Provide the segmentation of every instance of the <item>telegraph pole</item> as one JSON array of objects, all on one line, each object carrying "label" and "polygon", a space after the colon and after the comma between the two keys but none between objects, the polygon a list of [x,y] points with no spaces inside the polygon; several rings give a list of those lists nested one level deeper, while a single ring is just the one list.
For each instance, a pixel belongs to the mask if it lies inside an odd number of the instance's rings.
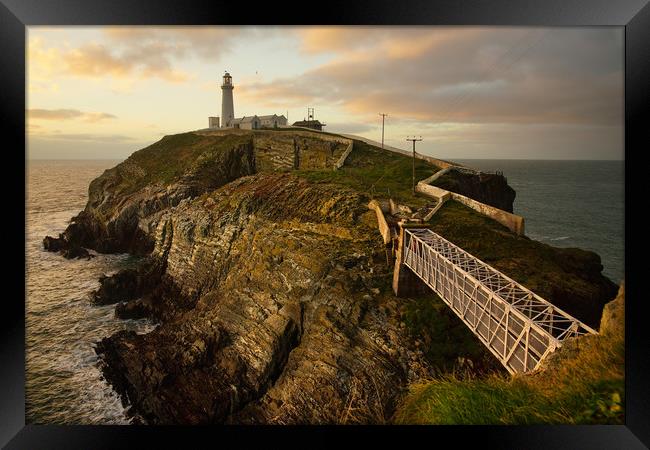
[{"label": "telegraph pole", "polygon": [[384,113],[379,113],[380,116],[382,116],[382,150],[384,147],[384,125],[385,117],[388,115]]},{"label": "telegraph pole", "polygon": [[415,143],[418,141],[422,141],[422,137],[416,138],[415,137],[411,138],[407,137],[406,141],[412,141],[413,145],[413,152],[412,171],[412,186],[413,194],[415,194]]}]

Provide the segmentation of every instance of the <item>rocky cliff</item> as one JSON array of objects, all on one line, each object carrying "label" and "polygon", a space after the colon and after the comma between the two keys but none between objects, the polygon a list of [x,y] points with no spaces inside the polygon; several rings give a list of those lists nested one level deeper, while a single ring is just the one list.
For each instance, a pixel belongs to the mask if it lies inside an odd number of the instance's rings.
[{"label": "rocky cliff", "polygon": [[433,184],[443,189],[460,194],[511,213],[513,212],[513,204],[517,193],[508,185],[507,180],[502,174],[485,173],[481,172],[467,171],[461,169],[451,168],[448,172],[438,178]]},{"label": "rocky cliff", "polygon": [[148,423],[338,423],[345,420],[375,422],[389,416],[396,397],[411,378],[426,375],[426,361],[407,348],[395,303],[385,285],[388,274],[381,241],[375,230],[374,216],[365,206],[365,198],[349,190],[323,185],[314,186],[291,175],[258,175],[242,178],[218,189],[155,215],[150,223],[156,245],[151,257],[164,263],[165,294],[174,292],[175,308],[163,307],[164,314],[155,314],[167,301],[152,289],[141,292],[147,305],[142,310],[161,317],[163,325],[145,336],[123,333],[107,338],[98,344],[98,352],[104,358],[107,377]]},{"label": "rocky cliff", "polygon": [[101,252],[129,252],[145,256],[140,266],[103,278],[92,300],[98,304],[115,304],[118,317],[154,317],[161,325],[146,335],[122,332],[97,343],[103,372],[140,422],[161,424],[246,423],[385,423],[405,389],[414,380],[429,377],[435,370],[402,321],[400,300],[391,295],[390,280],[392,275],[374,213],[367,209],[369,191],[355,180],[387,178],[382,168],[410,167],[408,159],[373,165],[372,151],[362,146],[351,159],[352,167],[332,172],[330,165],[346,145],[332,140],[314,141],[266,132],[262,140],[251,131],[224,133],[187,133],[168,137],[137,153],[90,183],[88,205],[58,238],[45,238],[45,248],[75,256],[89,248]]}]

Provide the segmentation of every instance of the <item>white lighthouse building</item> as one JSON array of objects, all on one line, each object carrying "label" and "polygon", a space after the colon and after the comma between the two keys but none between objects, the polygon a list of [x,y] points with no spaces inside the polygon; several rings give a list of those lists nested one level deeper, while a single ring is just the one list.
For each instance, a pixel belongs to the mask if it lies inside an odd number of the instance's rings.
[{"label": "white lighthouse building", "polygon": [[221,117],[224,126],[227,126],[234,118],[233,92],[234,88],[231,75],[227,71],[223,77],[223,82],[221,86],[222,94],[222,100]]},{"label": "white lighthouse building", "polygon": [[227,71],[223,77],[223,81],[221,86],[222,94],[222,98],[221,117],[209,117],[209,128],[233,128],[244,129],[275,128],[287,126],[287,118],[283,115],[279,116],[275,114],[271,115],[261,116],[256,115],[239,118],[234,118],[234,110],[233,93],[234,87],[231,76]]}]

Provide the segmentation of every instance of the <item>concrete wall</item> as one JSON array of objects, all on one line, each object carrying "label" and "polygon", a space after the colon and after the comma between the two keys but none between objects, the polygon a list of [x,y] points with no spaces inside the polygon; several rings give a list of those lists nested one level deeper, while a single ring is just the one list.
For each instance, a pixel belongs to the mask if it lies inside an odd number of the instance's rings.
[{"label": "concrete wall", "polygon": [[327,133],[312,129],[304,127],[299,127],[290,125],[286,127],[290,130],[279,130],[274,132],[279,133],[285,133],[299,136],[308,137],[314,138],[326,141],[330,141],[347,144],[352,143],[352,139],[347,138],[342,135],[332,135]]},{"label": "concrete wall", "polygon": [[311,133],[274,131],[262,131],[254,131],[254,144],[258,169],[262,171],[271,171],[281,169],[330,169],[334,167],[352,141],[343,142],[333,139],[326,139],[323,135]]},{"label": "concrete wall", "polygon": [[[457,201],[487,217],[497,221],[518,235],[524,235],[524,218],[492,206],[483,203],[465,196],[430,185],[434,181],[441,176],[453,170],[467,171],[465,169],[452,166],[444,169],[421,181],[416,186],[416,191],[443,202],[450,198]],[[435,214],[441,205],[435,208],[434,214]],[[429,213],[427,221],[433,215]]]},{"label": "concrete wall", "polygon": [[[416,152],[416,158],[427,161],[441,168],[454,167],[462,167],[461,164],[451,162],[420,154]],[[381,147],[381,143],[370,139],[355,135],[347,134],[340,134],[347,138],[359,140],[378,147]],[[412,157],[412,151],[401,149],[387,145],[383,145],[385,150],[405,156]]]},{"label": "concrete wall", "polygon": [[341,156],[337,162],[335,164],[334,169],[337,170],[341,168],[344,165],[345,161],[353,149],[353,141],[351,141],[348,145],[345,151]]},{"label": "concrete wall", "polygon": [[435,199],[440,202],[443,202],[449,199],[452,193],[446,190],[433,186],[429,185],[422,181],[419,181],[416,186],[416,191],[423,194]]},{"label": "concrete wall", "polygon": [[442,201],[438,201],[437,205],[422,219],[425,223],[429,221],[438,211],[443,205],[444,204],[446,200],[440,200]]},{"label": "concrete wall", "polygon": [[391,241],[391,233],[390,228],[386,220],[382,211],[381,205],[375,199],[368,203],[368,208],[375,211],[377,218],[379,231],[383,239],[384,244],[388,245]]},{"label": "concrete wall", "polygon": [[507,212],[497,208],[477,201],[468,197],[433,186],[431,186],[421,181],[416,186],[416,191],[442,202],[452,199],[457,201],[487,217],[492,219],[500,223],[505,226],[513,232],[519,235],[524,235],[524,218],[520,216]]},{"label": "concrete wall", "polygon": [[[455,167],[459,166],[459,164],[439,159],[424,155],[420,155],[416,153],[416,158],[418,158],[424,160],[433,164],[443,169],[451,167]],[[412,152],[411,155],[412,157]]]},{"label": "concrete wall", "polygon": [[467,206],[483,215],[488,217],[500,223],[508,228],[513,232],[519,235],[524,235],[524,218],[520,216],[507,212],[497,208],[477,201],[468,197],[452,192],[451,195],[452,199]]},{"label": "concrete wall", "polygon": [[424,183],[422,184],[430,185],[437,179],[443,175],[451,171],[453,167],[446,167],[427,178],[419,181],[419,183]]}]

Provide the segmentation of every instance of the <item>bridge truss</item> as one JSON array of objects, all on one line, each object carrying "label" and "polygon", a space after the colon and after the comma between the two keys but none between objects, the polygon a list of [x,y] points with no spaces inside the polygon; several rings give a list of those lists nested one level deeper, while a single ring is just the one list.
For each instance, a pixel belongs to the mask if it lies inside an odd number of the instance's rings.
[{"label": "bridge truss", "polygon": [[560,346],[565,339],[585,334],[597,332],[505,275],[428,229],[420,228],[404,228],[404,263],[444,301],[502,363],[510,373],[522,373],[536,369],[546,356]]}]

